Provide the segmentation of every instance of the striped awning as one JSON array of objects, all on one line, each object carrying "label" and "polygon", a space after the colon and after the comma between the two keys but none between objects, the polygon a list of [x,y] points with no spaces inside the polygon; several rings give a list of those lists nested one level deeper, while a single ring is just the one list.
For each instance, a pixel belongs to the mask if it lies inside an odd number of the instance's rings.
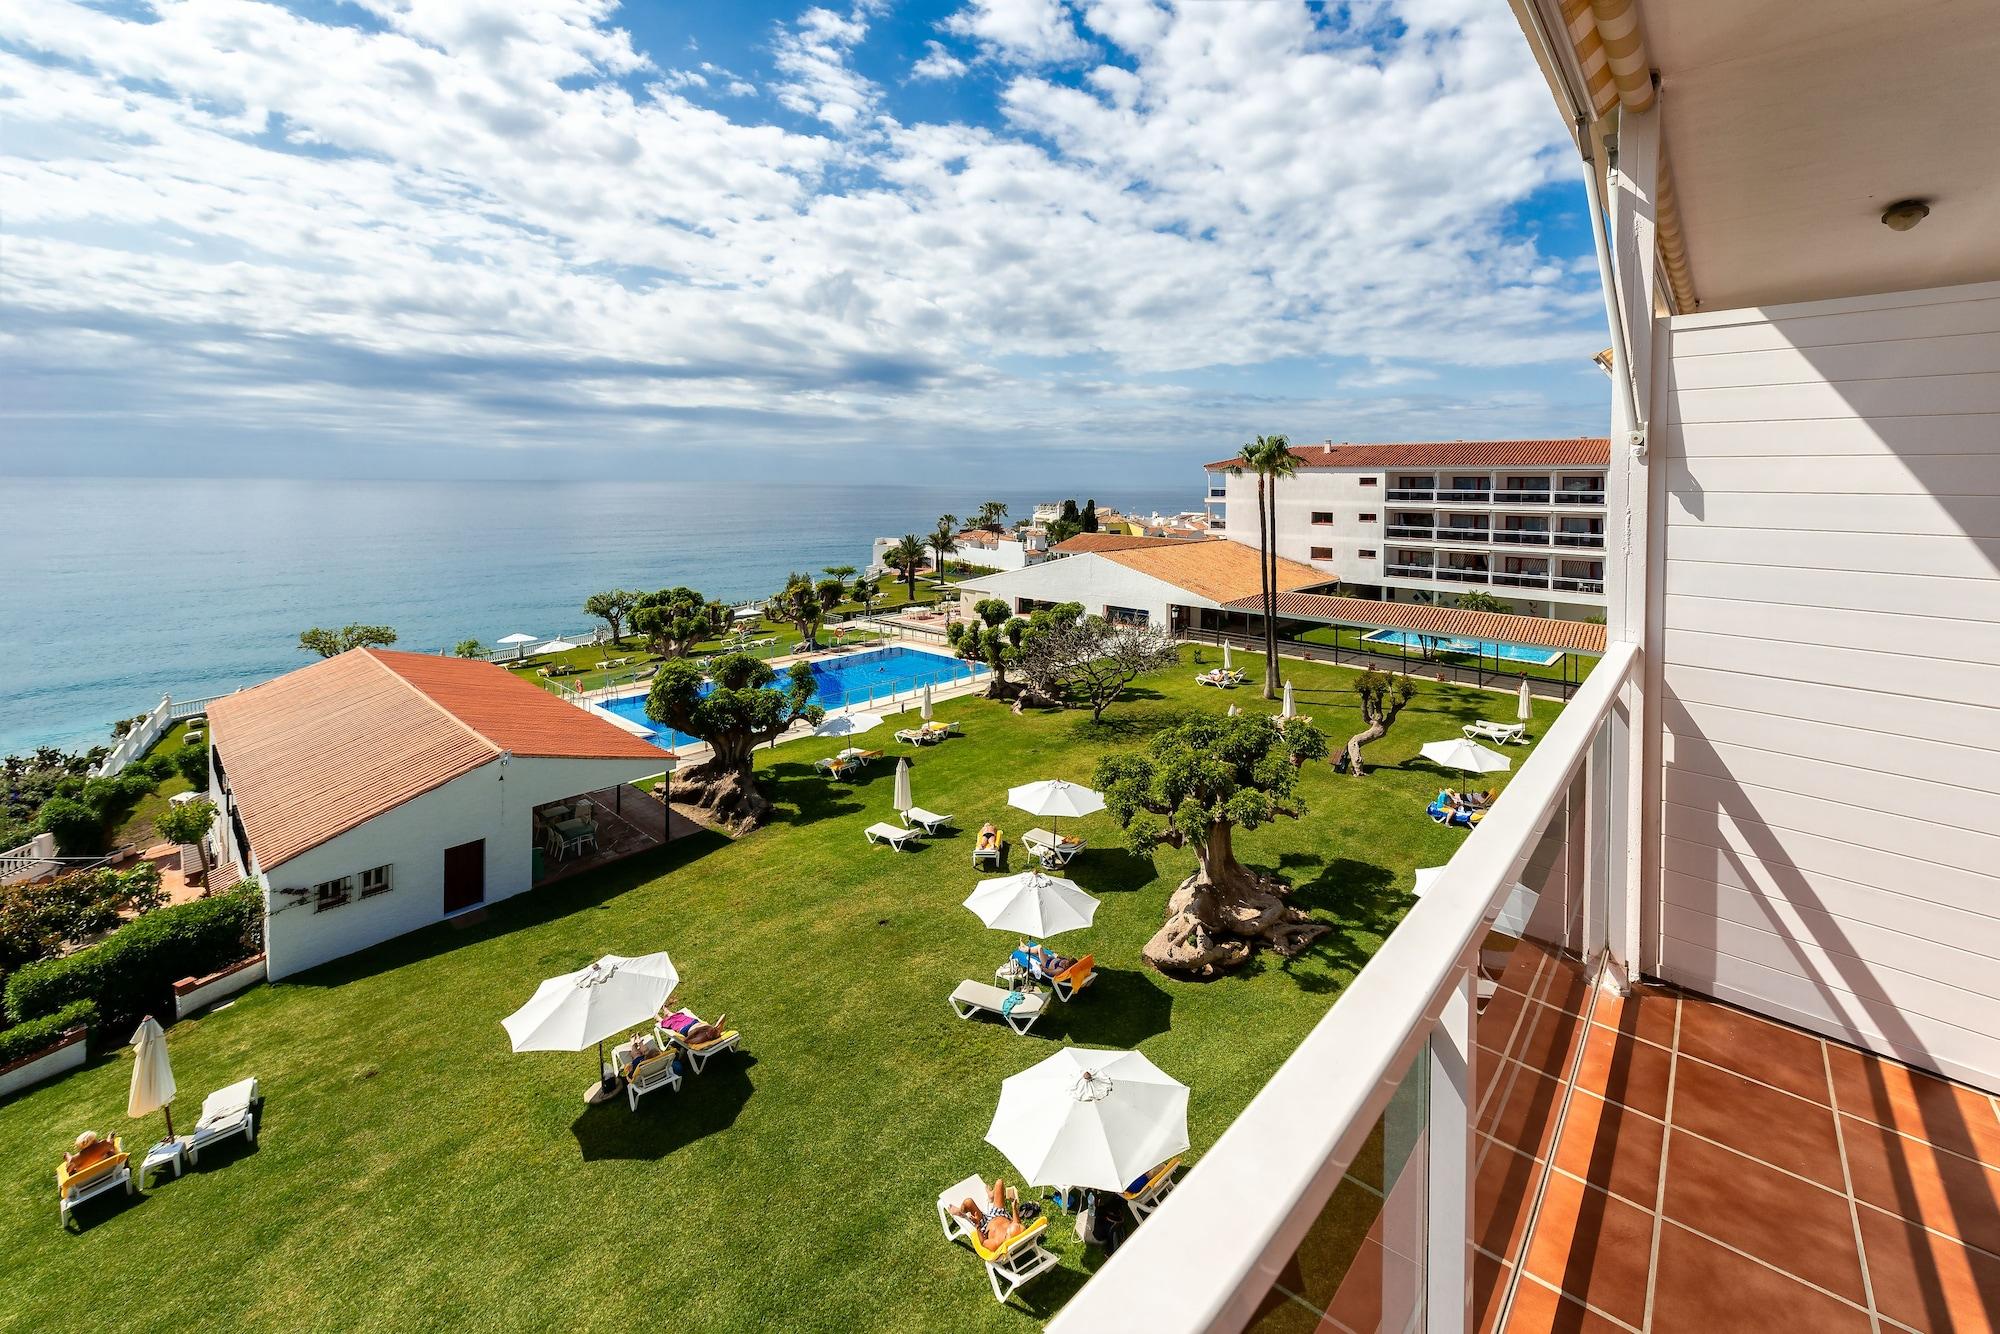
[{"label": "striped awning", "polygon": [[[1372,629],[1400,630],[1425,635],[1533,646],[1602,656],[1606,649],[1606,630],[1603,624],[1409,603],[1399,603],[1307,593],[1281,593],[1278,598],[1279,617]],[[1260,614],[1261,596],[1243,598],[1226,604],[1225,610]]]}]

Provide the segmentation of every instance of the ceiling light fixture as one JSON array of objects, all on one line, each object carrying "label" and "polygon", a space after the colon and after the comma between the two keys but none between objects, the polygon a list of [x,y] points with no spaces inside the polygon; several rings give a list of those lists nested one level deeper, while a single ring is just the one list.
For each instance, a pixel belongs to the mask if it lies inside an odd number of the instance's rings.
[{"label": "ceiling light fixture", "polygon": [[1882,223],[1895,231],[1906,232],[1914,228],[1930,214],[1930,207],[1927,201],[1913,198],[1899,201],[1887,207],[1881,215]]}]

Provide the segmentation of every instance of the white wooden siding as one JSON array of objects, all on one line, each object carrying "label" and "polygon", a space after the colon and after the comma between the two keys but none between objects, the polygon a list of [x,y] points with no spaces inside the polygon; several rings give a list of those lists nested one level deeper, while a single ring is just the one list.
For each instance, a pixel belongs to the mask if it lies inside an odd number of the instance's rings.
[{"label": "white wooden siding", "polygon": [[2000,408],[2000,283],[1678,318],[1669,322],[1669,373],[1656,414],[1664,486],[1660,879],[1655,966],[1668,979],[1992,1088],[2000,1088]]}]

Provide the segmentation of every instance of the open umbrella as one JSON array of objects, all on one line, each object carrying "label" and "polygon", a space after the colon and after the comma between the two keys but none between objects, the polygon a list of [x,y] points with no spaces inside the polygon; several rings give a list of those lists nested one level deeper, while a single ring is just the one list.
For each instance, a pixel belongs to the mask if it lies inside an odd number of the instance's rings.
[{"label": "open umbrella", "polygon": [[149,1015],[143,1018],[132,1038],[135,1055],[135,1063],[128,1097],[128,1115],[135,1118],[163,1110],[166,1118],[166,1141],[174,1138],[170,1104],[176,1093],[176,1083],[171,1069],[163,1031],[155,1019]]},{"label": "open umbrella", "polygon": [[1030,938],[1042,938],[1089,926],[1100,903],[1070,880],[1049,876],[1039,869],[1019,874],[980,882],[963,903],[989,928],[1011,931]]},{"label": "open umbrella", "polygon": [[899,758],[896,769],[892,802],[893,808],[900,813],[908,811],[914,804],[911,792],[910,767],[907,758]]},{"label": "open umbrella", "polygon": [[1517,712],[1517,719],[1524,721],[1531,720],[1533,715],[1529,683],[1524,676],[1519,689]]},{"label": "open umbrella", "polygon": [[1075,1187],[1119,1191],[1188,1147],[1187,1116],[1188,1090],[1139,1053],[1068,1047],[1025,1071],[1005,1079],[986,1141],[1002,1152],[1031,1186]]},{"label": "open umbrella", "polygon": [[602,1042],[656,1015],[678,983],[678,974],[666,952],[631,957],[608,955],[582,969],[543,981],[528,1003],[502,1021],[514,1051],[582,1051],[594,1045],[598,1048],[598,1071],[603,1071]]},{"label": "open umbrella", "polygon": [[932,687],[930,683],[926,683],[923,689],[920,716],[921,720],[927,722],[931,721],[933,717],[933,710]]},{"label": "open umbrella", "polygon": [[1293,685],[1288,678],[1284,683],[1283,689],[1281,719],[1290,719],[1294,713],[1294,704]]},{"label": "open umbrella", "polygon": [[524,657],[526,644],[537,642],[537,636],[520,633],[515,633],[504,637],[497,641],[501,645],[511,645],[516,647],[517,653],[517,661]]},{"label": "open umbrella", "polygon": [[580,646],[572,642],[560,639],[556,639],[543,644],[538,651],[538,655],[565,652],[575,649]]},{"label": "open umbrella", "polygon": [[814,728],[813,735],[818,737],[837,738],[855,735],[871,730],[883,722],[881,715],[865,711],[856,711],[849,713],[827,717]]},{"label": "open umbrella", "polygon": [[1104,801],[1101,794],[1089,788],[1063,780],[1044,780],[1008,789],[1008,804],[1033,815],[1047,817],[1056,820],[1064,816],[1079,817],[1104,809]]},{"label": "open umbrella", "polygon": [[1506,757],[1464,738],[1428,743],[1422,746],[1420,753],[1424,758],[1441,767],[1476,773],[1509,770],[1512,762]]}]

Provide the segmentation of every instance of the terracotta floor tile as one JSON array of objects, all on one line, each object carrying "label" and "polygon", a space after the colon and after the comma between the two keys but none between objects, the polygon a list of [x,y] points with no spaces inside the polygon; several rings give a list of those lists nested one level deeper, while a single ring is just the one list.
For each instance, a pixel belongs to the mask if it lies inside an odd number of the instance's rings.
[{"label": "terracotta floor tile", "polygon": [[1581,1014],[1591,993],[1588,970],[1579,962],[1553,954],[1547,959],[1533,990],[1534,996],[1546,1004],[1572,1014]]},{"label": "terracotta floor tile", "polygon": [[2000,1328],[2000,1260],[1864,1206],[1858,1211],[1877,1311],[1916,1329],[1942,1331]]},{"label": "terracotta floor tile", "polygon": [[1345,1176],[1317,1217],[1276,1281],[1316,1307],[1325,1308],[1346,1279],[1358,1253],[1365,1245],[1380,1244],[1383,1199]]},{"label": "terracotta floor tile", "polygon": [[1839,1109],[1981,1160],[2000,1167],[2000,1117],[1996,1117],[1991,1101],[1982,1094],[1902,1065],[1871,1056],[1833,1041],[1826,1044]]},{"label": "terracotta floor tile", "polygon": [[1509,1062],[1496,1076],[1497,1084],[1480,1116],[1477,1128],[1506,1144],[1525,1151],[1535,1157],[1545,1157],[1554,1131],[1554,1123],[1564,1086],[1558,1081],[1517,1063]]},{"label": "terracotta floor tile", "polygon": [[2000,1173],[1973,1161],[1850,1116],[1840,1118],[1856,1198],[2000,1255]]},{"label": "terracotta floor tile", "polygon": [[1588,1310],[1579,1303],[1531,1280],[1525,1280],[1518,1286],[1505,1330],[1507,1334],[1623,1334],[1622,1327]]},{"label": "terracotta floor tile", "polygon": [[1626,1036],[1610,1028],[1594,1025],[1590,1026],[1577,1076],[1577,1086],[1655,1117],[1665,1118],[1673,1056],[1667,1049]]},{"label": "terracotta floor tile", "polygon": [[1557,1167],[1649,1209],[1656,1200],[1665,1126],[1627,1108],[1580,1091],[1572,1096],[1554,1160]]},{"label": "terracotta floor tile", "polygon": [[1543,951],[1527,942],[1521,942],[1511,953],[1508,965],[1501,973],[1497,980],[1499,987],[1525,995],[1536,993],[1542,974],[1550,960]]},{"label": "terracotta floor tile", "polygon": [[1654,1215],[1558,1175],[1550,1178],[1527,1254],[1527,1272],[1611,1315],[1638,1326],[1643,1320]]},{"label": "terracotta floor tile", "polygon": [[1510,1259],[1515,1258],[1545,1168],[1539,1162],[1483,1135],[1480,1139],[1481,1158],[1475,1171],[1471,1225],[1474,1243],[1494,1255]]},{"label": "terracotta floor tile", "polygon": [[1811,1331],[1816,1334],[1863,1334],[1871,1328],[1867,1314],[1666,1221],[1661,1228],[1651,1330],[1656,1334],[1767,1334],[1779,1330]]},{"label": "terracotta floor tile", "polygon": [[1821,1040],[1805,1032],[1771,1023],[1714,1001],[1689,996],[1681,1003],[1678,1051],[1822,1103],[1830,1102]]},{"label": "terracotta floor tile", "polygon": [[1849,1207],[1845,1196],[1816,1187],[1675,1130],[1669,1143],[1666,1187],[1662,1212],[1666,1218],[1742,1251],[1850,1300],[1864,1302],[1865,1290]]},{"label": "terracotta floor tile", "polygon": [[1530,1006],[1530,1017],[1505,1055],[1559,1078],[1567,1078],[1572,1067],[1574,1053],[1583,1039],[1587,1026],[1580,1016],[1543,1005]]},{"label": "terracotta floor tile", "polygon": [[1647,985],[1634,985],[1629,995],[1622,997],[1610,992],[1600,992],[1592,1016],[1593,1022],[1616,1029],[1622,1033],[1664,1046],[1673,1045],[1679,997],[1675,993]]},{"label": "terracotta floor tile", "polygon": [[1692,1059],[1677,1063],[1671,1123],[1834,1189],[1845,1189],[1832,1113],[1828,1108],[1758,1085],[1727,1071]]},{"label": "terracotta floor tile", "polygon": [[1475,1022],[1476,1040],[1480,1045],[1497,1053],[1505,1053],[1518,1042],[1526,1026],[1522,1011],[1536,1008],[1522,992],[1503,989],[1496,991],[1493,997],[1479,1013]]},{"label": "terracotta floor tile", "polygon": [[1329,1327],[1319,1314],[1299,1303],[1275,1286],[1260,1303],[1246,1328],[1247,1334],[1314,1334]]},{"label": "terracotta floor tile", "polygon": [[1496,1260],[1487,1255],[1475,1252],[1473,1259],[1473,1327],[1481,1334],[1490,1334],[1495,1326],[1500,1304],[1512,1275],[1513,1266]]}]

